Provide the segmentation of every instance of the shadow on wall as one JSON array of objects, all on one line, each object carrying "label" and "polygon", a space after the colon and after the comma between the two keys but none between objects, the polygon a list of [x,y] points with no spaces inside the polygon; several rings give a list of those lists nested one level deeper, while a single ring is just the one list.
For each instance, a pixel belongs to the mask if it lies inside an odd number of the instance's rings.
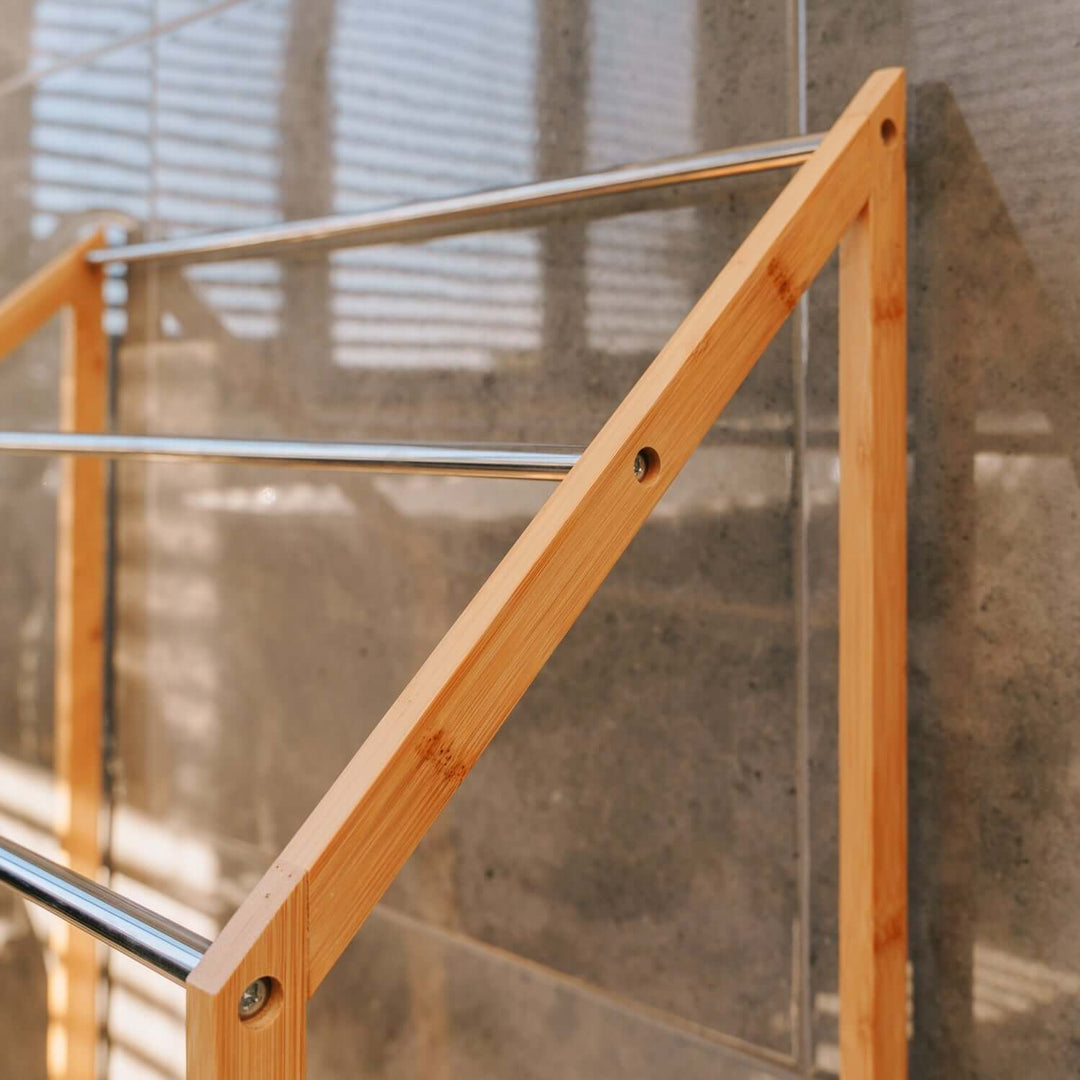
[{"label": "shadow on wall", "polygon": [[[917,145],[912,148],[911,386],[916,455],[911,518],[911,872],[916,1024],[911,1076],[994,1080],[1032,1075],[1057,1080],[1080,1076],[1080,983],[1080,949],[1073,932],[1080,882],[1080,858],[1075,851],[1074,718],[1080,698],[1074,651],[1079,605],[1072,583],[1080,435],[1077,395],[1069,393],[1080,355],[947,88],[931,83],[915,91]],[[22,1053],[10,1075],[44,1076],[44,969],[16,902],[0,911],[0,1007],[10,1030],[26,1034],[9,1052]],[[453,609],[456,603],[430,596],[410,607],[418,612]],[[371,545],[395,543],[400,530],[378,524]],[[336,533],[311,557],[314,564],[338,554]],[[225,539],[239,550],[251,543],[249,530],[238,527]],[[286,732],[290,710],[277,704],[268,722]],[[363,699],[383,693],[381,677],[355,695]],[[507,730],[506,748],[529,733],[519,724]],[[332,581],[325,596],[312,596],[313,610],[331,605]],[[257,583],[240,576],[235,589],[254,596]],[[276,582],[286,582],[293,565],[282,556]],[[258,671],[234,680],[239,687],[258,686]],[[305,654],[297,668],[314,669],[317,657]],[[429,556],[423,541],[417,541],[416,565]],[[386,582],[386,594],[401,594],[400,582]],[[255,620],[249,615],[236,626],[237,637]],[[340,535],[356,531],[346,520]],[[313,654],[323,638],[304,647]]]},{"label": "shadow on wall", "polygon": [[46,1077],[46,1045],[47,1011],[43,1004],[46,996],[46,974],[42,950],[30,929],[22,899],[5,890],[0,895],[0,1012],[9,1031],[18,1032],[19,1038],[4,1040],[0,1052],[0,1061],[5,1076],[36,1080]]},{"label": "shadow on wall", "polygon": [[915,1024],[911,1076],[988,1079],[1033,1075],[1052,1080],[1080,1075],[1080,979],[1080,953],[1071,934],[1080,884],[1080,859],[1069,839],[1077,818],[1075,717],[1080,696],[1074,649],[1078,609],[1068,564],[1074,560],[1080,433],[1076,393],[1068,393],[1080,369],[1078,353],[948,88],[928,83],[915,91],[916,141],[911,151],[910,388],[916,450],[910,533],[910,736],[912,953],[915,977]]}]

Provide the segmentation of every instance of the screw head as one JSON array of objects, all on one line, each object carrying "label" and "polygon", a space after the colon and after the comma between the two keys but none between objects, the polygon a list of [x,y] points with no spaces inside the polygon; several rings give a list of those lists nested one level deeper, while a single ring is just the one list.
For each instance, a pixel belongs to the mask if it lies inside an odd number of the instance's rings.
[{"label": "screw head", "polygon": [[648,470],[648,461],[644,453],[640,452],[635,457],[633,467],[634,475],[638,481],[642,481]]},{"label": "screw head", "polygon": [[239,1000],[238,1013],[241,1020],[247,1020],[259,1014],[270,999],[271,993],[271,984],[269,978],[263,977],[252,982],[242,993]]}]

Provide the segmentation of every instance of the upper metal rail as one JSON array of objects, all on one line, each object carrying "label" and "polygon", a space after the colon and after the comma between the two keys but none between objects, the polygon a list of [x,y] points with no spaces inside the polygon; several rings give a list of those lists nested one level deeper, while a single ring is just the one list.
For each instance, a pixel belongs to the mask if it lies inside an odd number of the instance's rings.
[{"label": "upper metal rail", "polygon": [[182,986],[211,944],[209,940],[83,876],[4,838],[0,838],[0,881],[68,922]]},{"label": "upper metal rail", "polygon": [[0,431],[0,452],[28,455],[67,455],[174,462],[193,462],[340,469],[364,472],[399,473],[539,480],[562,480],[581,456],[581,447],[484,444],[351,443],[141,435]]},{"label": "upper metal rail", "polygon": [[629,165],[591,174],[409,204],[354,214],[282,223],[278,225],[94,249],[86,255],[91,263],[186,262],[225,261],[337,247],[349,247],[467,232],[476,227],[502,227],[502,223],[490,221],[500,215],[605,196],[630,193],[742,174],[796,166],[805,161],[821,142],[823,134],[812,134],[641,164]]}]

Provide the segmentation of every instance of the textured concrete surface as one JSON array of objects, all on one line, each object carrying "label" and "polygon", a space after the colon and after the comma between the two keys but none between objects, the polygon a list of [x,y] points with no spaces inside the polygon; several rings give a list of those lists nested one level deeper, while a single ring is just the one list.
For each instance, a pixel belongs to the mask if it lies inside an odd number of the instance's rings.
[{"label": "textured concrete surface", "polygon": [[[810,296],[807,371],[786,328],[311,1004],[312,1076],[759,1077],[738,1048],[836,1066],[835,749],[835,273],[829,268]],[[808,0],[805,42],[809,128],[825,127],[875,65],[908,63],[911,81],[911,476],[912,1076],[998,1080],[1032,1074],[1062,1080],[1080,1072],[1080,953],[1070,932],[1078,905],[1075,624],[1077,349],[1080,153],[1070,135],[1080,99],[1080,19],[1066,4]],[[351,210],[777,136],[793,130],[799,85],[787,2],[468,3],[248,0],[179,28],[172,24],[201,5],[174,0],[76,5],[0,0],[0,285],[15,283],[104,208],[150,237]],[[117,885],[208,934],[225,920],[543,500],[548,485],[127,465],[119,471],[112,838]],[[588,440],[780,187],[780,178],[762,177],[531,222],[529,228],[307,259],[141,272],[114,286],[122,430],[332,438]],[[54,463],[0,458],[0,634],[0,825],[32,835],[47,821],[46,775],[51,759]],[[181,1001],[121,962],[111,967],[106,1068],[111,1078],[182,1076]],[[0,1031],[4,1055],[29,1080],[43,1076],[44,928],[13,901],[0,914]],[[0,421],[7,427],[55,427],[56,327],[0,366]],[[810,994],[801,995],[798,776],[810,770]],[[791,476],[804,469],[810,498],[804,566]],[[792,445],[792,414],[805,401],[810,444]],[[30,81],[19,76],[68,56],[74,67]],[[808,662],[805,707],[796,676],[800,653]],[[806,762],[796,757],[799,724],[809,733]],[[803,631],[792,597],[811,598]]]}]

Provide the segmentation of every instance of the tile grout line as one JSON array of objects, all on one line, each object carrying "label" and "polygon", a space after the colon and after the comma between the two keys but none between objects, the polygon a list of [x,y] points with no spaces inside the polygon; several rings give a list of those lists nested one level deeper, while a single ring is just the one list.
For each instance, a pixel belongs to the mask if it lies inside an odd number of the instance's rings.
[{"label": "tile grout line", "polygon": [[601,1007],[655,1026],[669,1035],[676,1035],[718,1050],[740,1064],[760,1070],[783,1080],[798,1080],[802,1076],[794,1060],[781,1053],[738,1038],[600,986],[466,933],[438,925],[380,900],[371,914],[399,927],[420,934],[444,946],[463,950],[487,961],[498,962],[520,973],[533,975],[555,985],[571,990]]},{"label": "tile grout line", "polygon": [[[793,999],[796,1007],[793,1053],[802,1077],[814,1076],[811,957],[811,885],[812,879],[810,766],[809,671],[809,580],[808,565],[809,495],[806,476],[807,438],[807,385],[809,354],[809,295],[805,292],[797,307],[793,328],[792,370],[793,392],[793,464],[792,471],[793,525],[792,533],[793,565],[792,569],[795,631],[796,820],[798,916],[795,942]],[[808,127],[808,100],[806,0],[790,0],[791,56],[794,79],[792,102],[796,132],[805,135]]]},{"label": "tile grout line", "polygon": [[255,0],[218,0],[217,3],[179,17],[167,23],[154,26],[120,38],[115,41],[62,60],[50,66],[35,70],[28,69],[0,83],[0,97],[16,92],[54,75],[76,68],[85,66],[109,54],[130,47],[148,42],[203,19],[223,12],[242,3],[251,3]]},{"label": "tile grout line", "polygon": [[[150,155],[148,175],[150,179],[147,208],[147,221],[140,226],[144,233],[148,223],[156,220],[158,163],[157,156],[159,73],[159,42],[165,34],[196,21],[191,15],[201,18],[237,5],[246,0],[224,0],[212,7],[160,26],[146,39],[151,49],[147,142]],[[108,506],[108,527],[111,541],[107,548],[107,572],[111,587],[110,605],[115,605],[117,593],[119,518],[119,470],[116,463],[109,463],[110,495]],[[110,646],[105,678],[110,688],[110,702],[112,706],[108,719],[112,737],[110,749],[119,764],[118,739],[115,700],[116,689],[115,642],[117,615],[114,610],[110,628]],[[128,330],[126,325],[123,337],[111,351],[109,375],[110,385],[110,429],[114,431],[119,420],[122,340],[127,340]],[[104,1076],[110,1076],[114,1043],[108,1020],[107,1004],[102,1032]],[[109,826],[107,872],[111,876],[113,872],[111,856],[113,839],[112,828],[115,821],[115,783],[109,783]],[[110,969],[107,965],[103,980],[105,1001],[109,1001],[114,987]],[[157,271],[151,274],[152,287],[146,290],[147,306],[144,317],[149,326],[150,296],[157,283]],[[130,287],[132,278],[129,267],[125,275],[125,282],[129,291],[125,297],[125,311],[130,321]],[[153,15],[157,15],[161,0],[151,0]],[[112,780],[112,762],[106,761],[106,767]]]}]

